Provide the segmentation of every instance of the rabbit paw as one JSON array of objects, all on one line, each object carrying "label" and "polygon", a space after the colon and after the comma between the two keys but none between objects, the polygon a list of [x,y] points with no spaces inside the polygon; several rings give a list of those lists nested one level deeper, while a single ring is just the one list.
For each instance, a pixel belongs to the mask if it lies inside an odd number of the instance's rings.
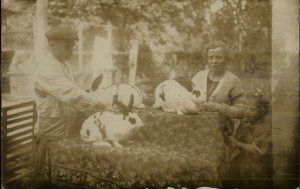
[{"label": "rabbit paw", "polygon": [[176,109],[176,113],[179,115],[184,115],[183,111],[178,109]]},{"label": "rabbit paw", "polygon": [[115,142],[112,142],[114,146],[119,148],[123,148],[123,147],[119,142],[113,141]]},{"label": "rabbit paw", "polygon": [[107,146],[111,147],[112,146],[109,142],[105,142],[101,141],[102,142],[93,142],[92,145],[99,146]]},{"label": "rabbit paw", "polygon": [[137,108],[141,109],[145,108],[145,105],[144,104],[140,104]]},{"label": "rabbit paw", "polygon": [[153,104],[153,108],[158,109],[162,106],[158,104]]}]

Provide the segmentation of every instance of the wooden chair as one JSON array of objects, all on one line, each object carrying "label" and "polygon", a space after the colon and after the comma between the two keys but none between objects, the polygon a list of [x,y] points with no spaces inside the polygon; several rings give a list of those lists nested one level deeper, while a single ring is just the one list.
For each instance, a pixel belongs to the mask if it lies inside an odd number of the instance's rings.
[{"label": "wooden chair", "polygon": [[15,181],[19,181],[31,173],[32,155],[32,143],[34,131],[34,125],[37,119],[36,106],[35,101],[30,101],[6,107],[1,109],[1,167],[2,183],[7,185]]}]

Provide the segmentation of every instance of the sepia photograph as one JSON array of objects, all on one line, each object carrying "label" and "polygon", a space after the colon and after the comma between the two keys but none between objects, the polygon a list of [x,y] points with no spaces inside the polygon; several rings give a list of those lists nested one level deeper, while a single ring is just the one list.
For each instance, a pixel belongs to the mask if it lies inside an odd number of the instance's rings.
[{"label": "sepia photograph", "polygon": [[299,66],[299,22],[300,0],[1,0],[1,189],[300,189]]}]

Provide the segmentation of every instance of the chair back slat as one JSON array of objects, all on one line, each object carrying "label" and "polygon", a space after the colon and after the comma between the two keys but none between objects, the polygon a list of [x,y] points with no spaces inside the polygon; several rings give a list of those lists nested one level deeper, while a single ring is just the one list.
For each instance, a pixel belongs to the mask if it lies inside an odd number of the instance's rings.
[{"label": "chair back slat", "polygon": [[23,148],[28,146],[32,146],[32,141],[26,141],[28,142],[16,145],[10,146],[12,145],[8,146],[7,147],[7,153],[10,153],[20,148]]},{"label": "chair back slat", "polygon": [[34,125],[37,119],[36,106],[35,101],[29,101],[14,105],[1,108],[1,129],[2,133],[1,142],[1,149],[2,153],[1,158],[1,163],[3,166],[1,172],[3,176],[3,182],[6,184],[16,180],[21,179],[26,176],[31,172],[31,168],[32,162],[31,158],[32,154],[32,142],[34,134]]},{"label": "chair back slat", "polygon": [[33,121],[26,123],[17,125],[13,127],[12,127],[5,129],[7,130],[7,134],[11,133],[9,132],[14,132],[19,130],[29,128],[27,127],[31,128],[31,126],[35,123]]},{"label": "chair back slat", "polygon": [[12,141],[7,144],[6,148],[9,148],[17,145],[22,144],[29,142],[31,142],[33,140],[33,136],[26,136],[26,137],[16,140]]}]

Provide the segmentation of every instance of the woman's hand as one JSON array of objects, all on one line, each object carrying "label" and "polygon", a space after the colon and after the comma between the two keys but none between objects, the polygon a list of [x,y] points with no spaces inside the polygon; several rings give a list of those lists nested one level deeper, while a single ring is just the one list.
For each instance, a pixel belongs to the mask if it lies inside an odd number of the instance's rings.
[{"label": "woman's hand", "polygon": [[205,110],[210,111],[220,111],[222,105],[218,103],[214,102],[205,102],[201,105],[203,106]]},{"label": "woman's hand", "polygon": [[231,144],[232,144],[240,148],[240,149],[249,153],[258,154],[262,154],[260,150],[257,150],[257,146],[256,148],[255,145],[242,142],[241,142],[234,137],[233,136],[229,136],[229,142],[231,142]]},{"label": "woman's hand", "polygon": [[229,136],[228,138],[230,143],[232,143],[236,145],[238,144],[238,140],[233,136]]}]

